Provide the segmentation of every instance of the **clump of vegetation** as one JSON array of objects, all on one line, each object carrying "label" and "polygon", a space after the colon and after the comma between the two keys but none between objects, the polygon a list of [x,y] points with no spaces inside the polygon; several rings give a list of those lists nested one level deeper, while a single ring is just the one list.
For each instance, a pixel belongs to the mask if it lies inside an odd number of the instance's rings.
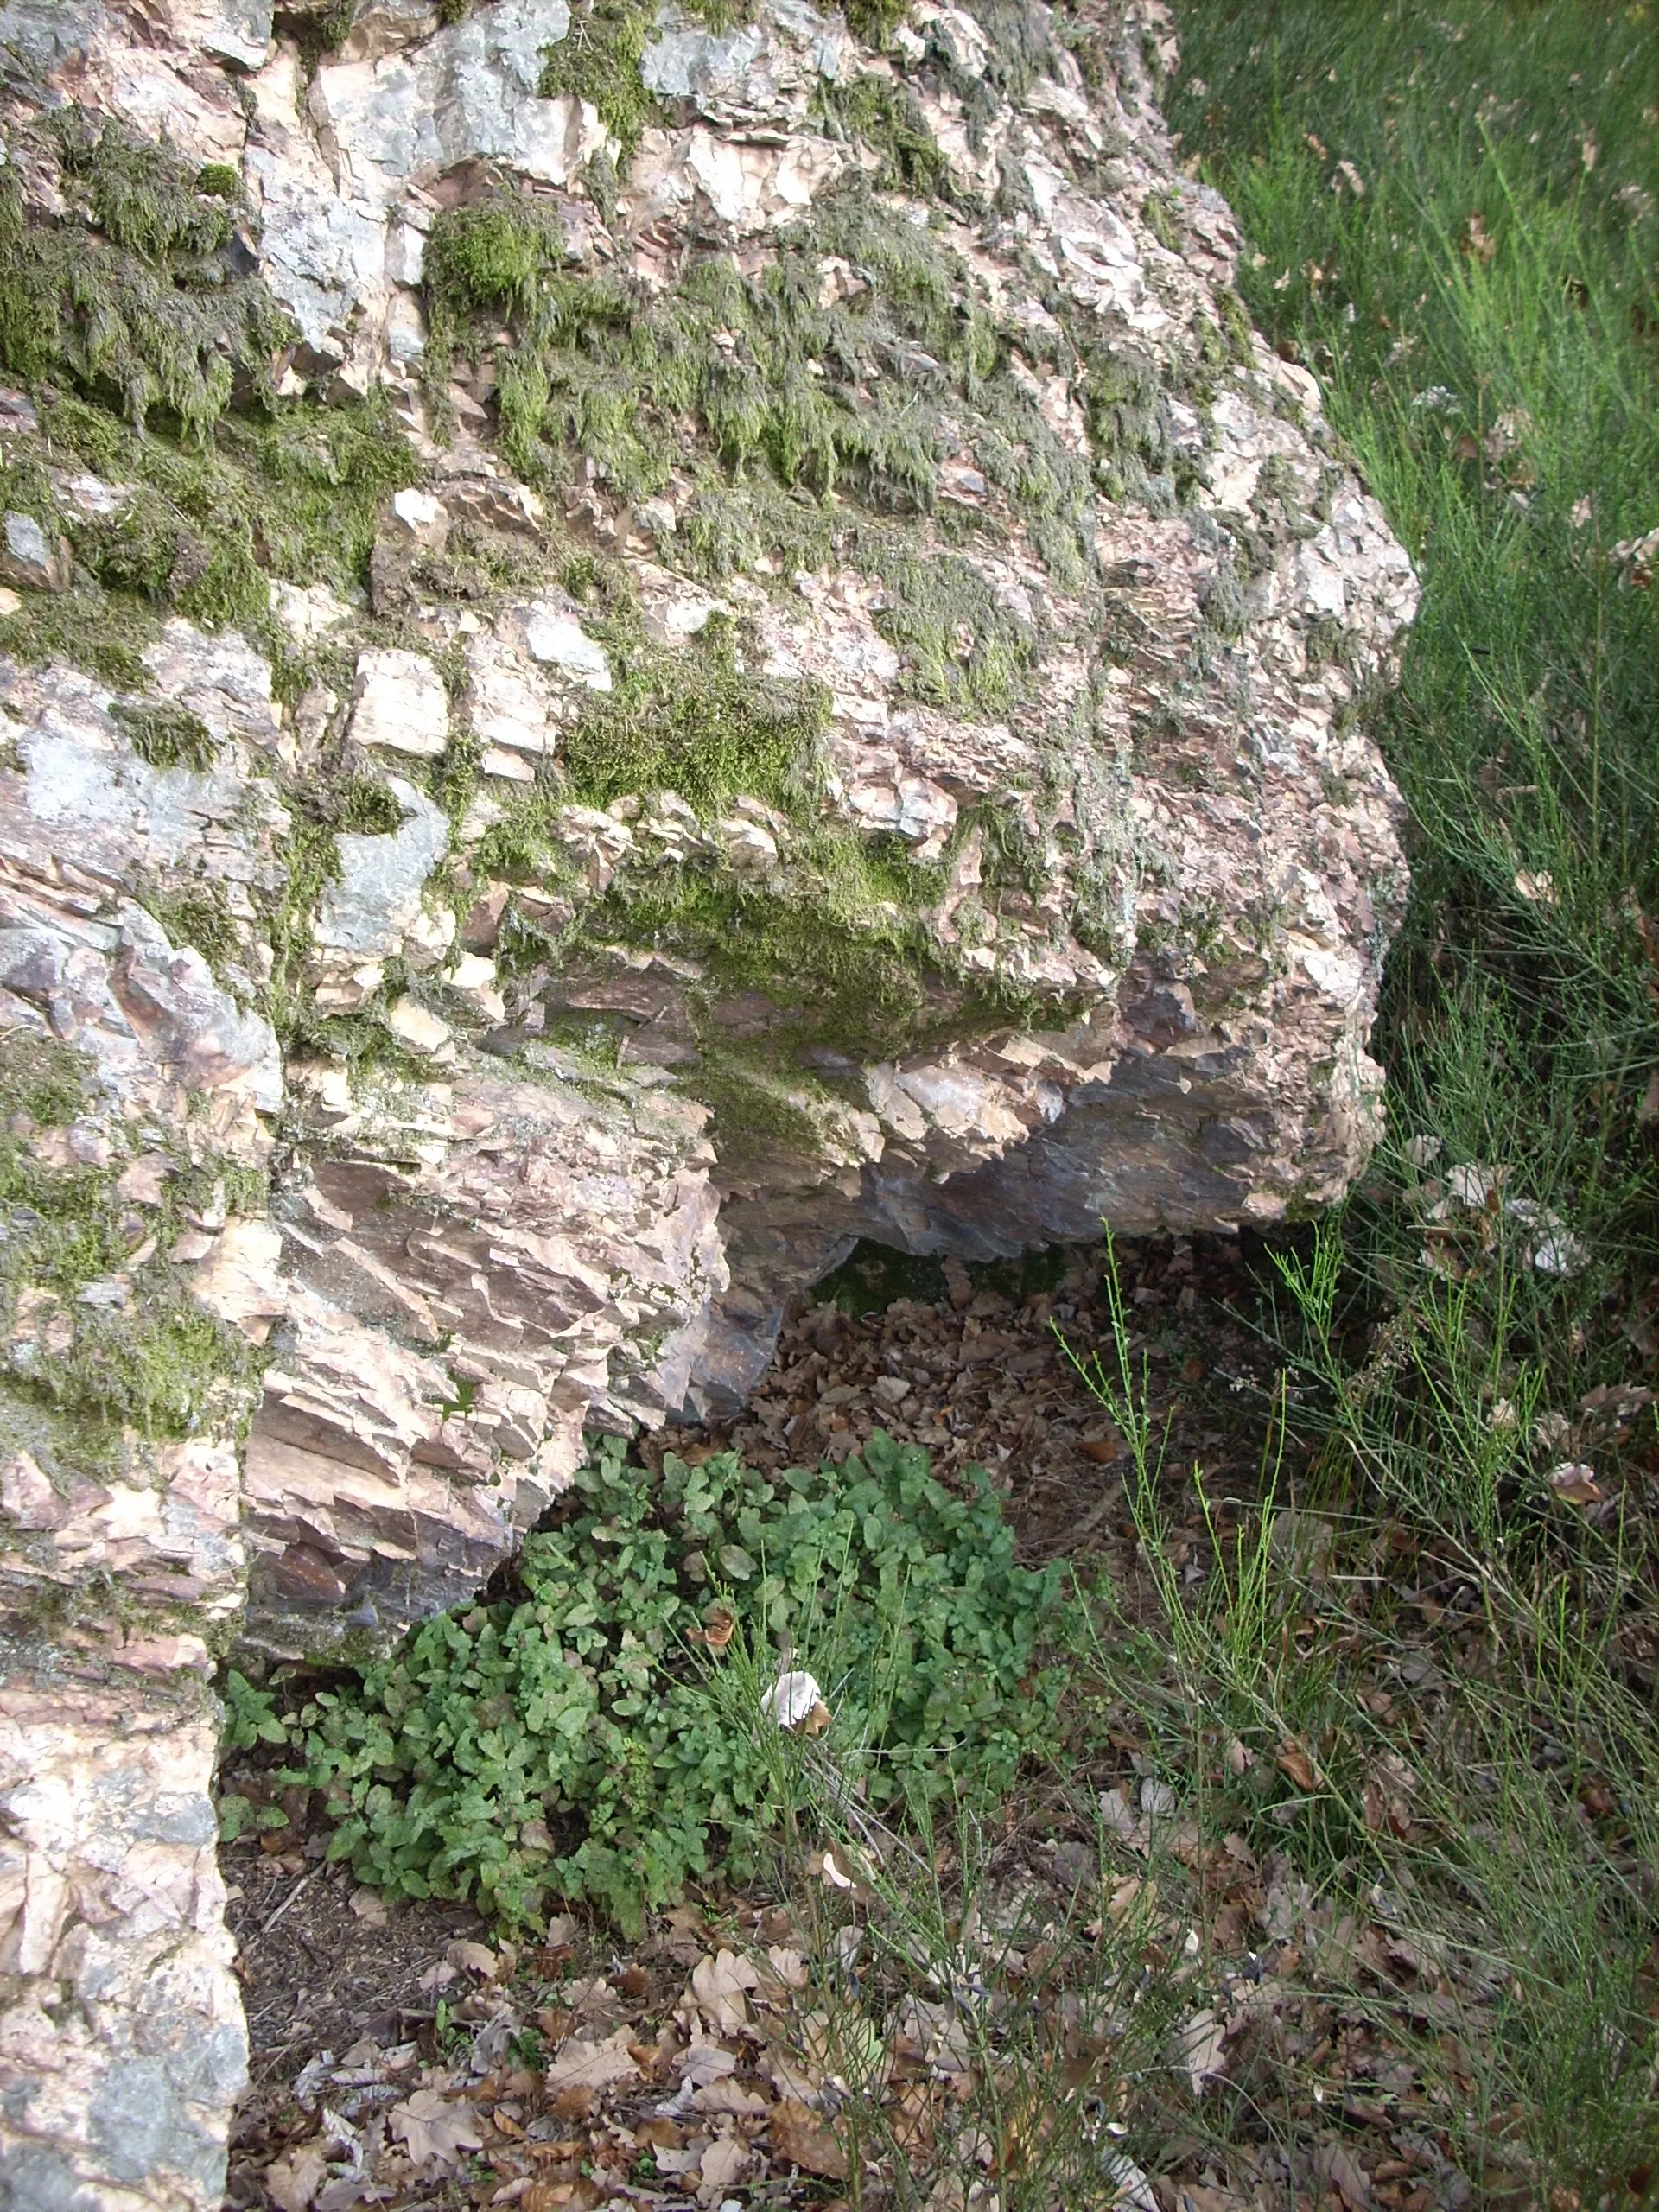
[{"label": "clump of vegetation", "polygon": [[[1649,2187],[1656,2152],[1647,1989],[1655,1800],[1652,1284],[1658,1256],[1652,1125],[1659,812],[1650,739],[1659,709],[1655,597],[1630,550],[1653,525],[1659,414],[1651,29],[1633,11],[1414,5],[1340,11],[1293,4],[1188,10],[1170,120],[1207,152],[1247,233],[1240,287],[1279,352],[1319,371],[1325,409],[1419,565],[1424,599],[1379,735],[1411,810],[1412,904],[1392,961],[1377,1047],[1389,1074],[1389,1135],[1339,1228],[1284,1262],[1277,1311],[1321,1510],[1355,1546],[1387,1545],[1386,1586],[1468,1590],[1471,1615],[1425,1641],[1440,1662],[1430,1713],[1380,1711],[1374,1684],[1339,1669],[1302,1729],[1332,1751],[1378,1740],[1432,1781],[1432,1832],[1395,1851],[1386,1820],[1306,1839],[1309,1878],[1332,1881],[1353,1837],[1435,1918],[1456,1985],[1476,1986],[1478,1959],[1522,1961],[1494,2018],[1459,2029],[1462,2085],[1433,2094],[1471,2114],[1458,2154],[1477,2173],[1496,2114],[1537,2202],[1601,2203]],[[1404,1611],[1380,1589],[1359,1632],[1366,1651],[1416,1643]]]},{"label": "clump of vegetation", "polygon": [[880,632],[906,656],[905,688],[925,701],[955,711],[995,716],[1007,713],[1021,695],[1038,658],[1038,639],[1034,624],[1008,605],[975,565],[961,557],[944,556],[924,561],[893,546],[872,550],[873,563],[888,587],[886,603],[874,616]]},{"label": "clump of vegetation", "polygon": [[324,1789],[338,1821],[330,1853],[395,1895],[467,1897],[511,1923],[536,1919],[554,1899],[589,1898],[636,1932],[644,1911],[677,1897],[687,1881],[749,1870],[783,1809],[766,1747],[715,1678],[735,1675],[744,1707],[770,1686],[777,1643],[820,1678],[831,1717],[821,1744],[874,1812],[906,1794],[979,1801],[1009,1787],[1022,1758],[1052,1727],[1058,1680],[1039,1667],[1038,1641],[1057,1597],[1057,1576],[1020,1568],[988,1478],[958,1498],[931,1478],[925,1452],[874,1436],[861,1461],[767,1479],[725,1453],[693,1467],[669,1454],[659,1478],[626,1463],[620,1442],[606,1439],[580,1476],[559,1526],[527,1538],[513,1595],[422,1626],[353,1688],[320,1692],[289,1719],[294,1779]]},{"label": "clump of vegetation", "polygon": [[117,702],[111,708],[111,716],[124,731],[139,757],[156,768],[185,768],[200,772],[210,768],[217,753],[216,741],[199,715],[172,701]]},{"label": "clump of vegetation", "polygon": [[843,11],[849,29],[864,43],[878,49],[885,49],[908,11],[901,0],[851,0]]},{"label": "clump of vegetation", "polygon": [[142,901],[163,928],[173,944],[187,945],[200,952],[217,975],[240,949],[240,938],[223,886],[216,880],[173,882],[164,881],[145,884],[141,892]]},{"label": "clump of vegetation", "polygon": [[[497,362],[503,448],[529,481],[562,482],[580,457],[596,462],[620,493],[642,498],[664,487],[673,458],[701,445],[728,486],[770,483],[817,500],[836,491],[877,511],[912,514],[933,509],[939,462],[967,436],[984,450],[986,472],[1036,515],[1061,515],[1077,548],[1087,549],[1088,472],[1066,454],[1008,368],[1007,349],[957,257],[935,236],[881,206],[857,178],[823,198],[810,221],[780,234],[776,259],[752,279],[724,252],[694,258],[674,290],[660,296],[613,276],[570,273],[556,223],[531,200],[509,196],[442,215],[435,226],[426,264],[435,384],[455,353],[478,349],[505,319],[514,341]],[[723,507],[711,487],[686,535],[716,571],[741,563],[748,524]],[[825,258],[847,264],[845,296],[825,293]]]},{"label": "clump of vegetation", "polygon": [[404,810],[393,792],[383,783],[370,776],[359,774],[331,779],[325,788],[320,788],[308,811],[309,817],[338,832],[365,836],[394,836],[404,822]]},{"label": "clump of vegetation", "polygon": [[652,652],[640,639],[620,658],[613,690],[593,696],[563,745],[562,765],[573,795],[599,807],[624,794],[671,788],[703,813],[715,810],[738,795],[746,794],[803,813],[815,797],[820,773],[819,752],[829,722],[829,702],[819,685],[762,677],[741,665],[728,626],[715,617],[690,650]]},{"label": "clump of vegetation", "polygon": [[625,164],[630,159],[645,127],[660,118],[659,104],[644,86],[640,64],[655,22],[654,10],[635,0],[590,0],[572,19],[564,38],[545,48],[539,91],[545,99],[569,93],[591,104],[621,148]]},{"label": "clump of vegetation", "polygon": [[0,364],[22,382],[66,381],[91,397],[112,396],[138,427],[157,409],[173,416],[188,438],[201,442],[227,407],[238,374],[258,391],[269,391],[271,357],[288,334],[289,318],[256,275],[235,234],[246,213],[224,173],[203,177],[171,149],[132,137],[120,126],[72,106],[49,113],[38,126],[48,152],[55,156],[72,219],[60,226],[26,210],[15,164],[0,175]]},{"label": "clump of vegetation", "polygon": [[876,181],[882,189],[947,199],[954,196],[950,163],[930,131],[913,93],[901,81],[871,73],[852,75],[836,83],[825,82],[817,88],[816,100],[820,124],[833,136],[863,144],[880,158]]}]

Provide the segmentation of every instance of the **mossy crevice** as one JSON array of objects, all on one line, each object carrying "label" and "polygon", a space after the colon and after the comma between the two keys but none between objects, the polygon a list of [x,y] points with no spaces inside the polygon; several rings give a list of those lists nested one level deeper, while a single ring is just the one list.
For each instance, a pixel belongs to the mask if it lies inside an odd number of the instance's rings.
[{"label": "mossy crevice", "polygon": [[252,214],[217,171],[208,179],[169,147],[137,138],[120,125],[72,106],[48,112],[33,129],[40,156],[54,162],[66,205],[65,220],[53,221],[26,204],[16,163],[0,172],[0,364],[25,384],[57,380],[92,397],[111,396],[139,428],[155,410],[170,414],[186,437],[201,442],[229,405],[240,378],[256,392],[271,392],[273,358],[291,335],[291,321],[256,274],[247,233]]},{"label": "mossy crevice", "polygon": [[814,94],[814,119],[827,136],[863,147],[877,158],[874,181],[880,188],[951,202],[958,197],[949,162],[928,127],[914,93],[900,81],[871,73],[821,83]]},{"label": "mossy crevice", "polygon": [[[156,1202],[137,1210],[118,1188],[138,1138],[102,1113],[92,1062],[47,1036],[15,1029],[0,1034],[0,1204],[6,1230],[0,1249],[0,1307],[4,1318],[0,1395],[36,1407],[76,1467],[116,1464],[125,1430],[155,1440],[234,1427],[247,1405],[261,1359],[245,1338],[195,1303],[166,1254],[193,1220],[264,1209],[264,1176],[209,1155],[194,1160],[184,1143],[168,1147],[168,1166]],[[161,1131],[147,1131],[151,1152],[164,1148]]]}]

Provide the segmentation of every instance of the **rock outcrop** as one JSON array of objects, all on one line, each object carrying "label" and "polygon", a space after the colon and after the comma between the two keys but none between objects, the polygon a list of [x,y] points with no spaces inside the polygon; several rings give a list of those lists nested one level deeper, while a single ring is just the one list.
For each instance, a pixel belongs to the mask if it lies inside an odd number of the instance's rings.
[{"label": "rock outcrop", "polygon": [[1339,1196],[1366,1156],[1381,1079],[1365,1052],[1381,963],[1405,893],[1395,797],[1363,719],[1415,601],[1409,563],[1325,432],[1315,381],[1255,337],[1230,287],[1239,241],[1225,205],[1175,169],[1155,100],[1173,48],[1158,0],[826,11],[781,0],[714,19],[633,0],[378,0],[283,10],[239,0],[0,0],[0,2175],[22,2205],[212,2206],[241,2035],[212,1856],[213,1668],[236,1643],[274,1659],[365,1653],[477,1587],[569,1478],[585,1427],[624,1428],[741,1399],[766,1361],[785,1302],[863,1237],[972,1258],[1119,1230],[1268,1224]]}]

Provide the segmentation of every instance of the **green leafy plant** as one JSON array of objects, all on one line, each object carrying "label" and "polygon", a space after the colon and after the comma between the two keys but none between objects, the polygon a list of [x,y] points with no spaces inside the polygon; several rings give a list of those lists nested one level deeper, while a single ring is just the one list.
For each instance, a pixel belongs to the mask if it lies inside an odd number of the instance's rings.
[{"label": "green leafy plant", "polygon": [[620,1443],[606,1439],[577,1478],[561,1526],[527,1538],[513,1595],[424,1624],[351,1688],[321,1692],[292,1719],[302,1760],[289,1777],[322,1789],[337,1825],[330,1852],[395,1895],[467,1897],[509,1923],[534,1921],[550,1898],[588,1898],[631,1929],[690,1881],[749,1871],[787,1800],[758,1704],[773,1669],[812,1668],[834,1719],[815,1745],[873,1814],[898,1799],[979,1801],[1008,1789],[1021,1760],[1052,1729],[1059,1677],[1038,1664],[1038,1639],[1057,1602],[1058,1573],[1020,1568],[989,1478],[978,1471],[964,1499],[932,1478],[925,1452],[878,1434],[843,1467],[764,1477],[727,1453],[693,1465],[669,1454],[659,1478],[626,1463]]},{"label": "green leafy plant", "polygon": [[280,1744],[287,1741],[287,1730],[275,1713],[275,1693],[256,1685],[233,1669],[227,1672],[223,1694],[226,1714],[221,1740],[228,1749],[249,1749],[260,1743]]}]

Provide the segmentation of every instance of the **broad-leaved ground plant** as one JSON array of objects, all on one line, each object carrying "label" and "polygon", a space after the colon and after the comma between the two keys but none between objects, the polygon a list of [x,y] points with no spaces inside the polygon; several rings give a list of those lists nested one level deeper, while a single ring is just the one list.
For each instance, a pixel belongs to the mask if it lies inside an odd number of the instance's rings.
[{"label": "broad-leaved ground plant", "polygon": [[1059,1571],[1020,1567],[990,1478],[976,1470],[969,1497],[955,1496],[931,1475],[926,1452],[878,1435],[843,1466],[763,1476],[728,1452],[692,1465],[669,1454],[659,1478],[628,1463],[620,1440],[601,1440],[554,1526],[528,1537],[511,1596],[422,1624],[391,1658],[284,1717],[298,1758],[288,1779],[321,1788],[336,1822],[330,1854],[393,1895],[467,1897],[509,1923],[533,1923],[551,1900],[590,1899],[629,1929],[694,1880],[747,1874],[786,1808],[789,1787],[753,1699],[734,1699],[721,1670],[755,1669],[755,1654],[774,1651],[778,1669],[811,1668],[833,1718],[812,1751],[874,1815],[899,1798],[992,1802],[1052,1733],[1061,1678],[1039,1663],[1039,1639],[1057,1600]]}]

